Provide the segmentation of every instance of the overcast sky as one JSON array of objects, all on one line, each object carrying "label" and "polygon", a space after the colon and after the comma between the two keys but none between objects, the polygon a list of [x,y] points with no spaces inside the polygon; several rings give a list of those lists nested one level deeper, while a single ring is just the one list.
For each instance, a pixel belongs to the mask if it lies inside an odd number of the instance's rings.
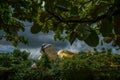
[{"label": "overcast sky", "polygon": [[[22,44],[19,45],[19,48],[22,50],[26,50],[32,54],[30,55],[32,58],[39,57],[40,55],[40,51],[39,53],[41,45],[45,43],[46,44],[53,44],[56,48],[58,50],[62,49],[66,49],[71,51],[74,52],[85,51],[89,50],[93,50],[93,48],[88,46],[89,45],[87,45],[82,41],[80,41],[76,39],[74,43],[72,44],[74,45],[69,45],[71,44],[67,41],[61,41],[57,40],[59,41],[54,41],[54,32],[50,31],[49,33],[44,33],[40,32],[37,34],[31,34],[30,29],[32,25],[32,23],[25,22],[26,29],[25,32],[19,32],[21,36],[22,35],[23,35],[29,39],[29,43],[31,43],[27,46],[26,46]],[[0,40],[0,52],[6,52],[13,51],[14,48],[11,43],[4,40]],[[111,44],[105,44],[104,47],[109,48],[111,48]],[[101,46],[96,47],[99,49],[101,49]],[[113,47],[113,52],[116,52],[114,48]],[[117,52],[119,52],[118,50]]]}]

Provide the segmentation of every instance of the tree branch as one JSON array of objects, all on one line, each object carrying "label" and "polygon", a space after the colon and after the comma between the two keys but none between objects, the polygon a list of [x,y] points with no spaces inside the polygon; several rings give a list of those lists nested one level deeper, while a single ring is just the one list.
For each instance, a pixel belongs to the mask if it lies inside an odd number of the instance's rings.
[{"label": "tree branch", "polygon": [[50,14],[55,18],[61,22],[64,22],[63,19],[62,20],[59,16],[52,12],[46,9],[46,11]]},{"label": "tree branch", "polygon": [[94,19],[90,18],[89,20],[89,18],[85,20],[81,19],[75,20],[70,19],[65,22],[67,22],[80,23],[91,23],[89,22],[94,23],[101,20],[101,19],[105,19],[103,18],[107,17],[107,14],[102,14],[104,15],[98,16],[98,17]]},{"label": "tree branch", "polygon": [[[61,22],[66,23],[94,23],[99,21],[109,16],[108,15],[109,12],[107,12],[102,15],[95,18],[91,18],[85,19],[87,18],[81,19],[75,19],[77,20],[73,19],[75,20],[71,19],[65,20],[65,19],[60,17],[53,12],[52,12],[48,10],[46,11],[53,16],[55,18]],[[118,15],[120,11],[117,10],[115,11],[111,14],[111,16]]]}]

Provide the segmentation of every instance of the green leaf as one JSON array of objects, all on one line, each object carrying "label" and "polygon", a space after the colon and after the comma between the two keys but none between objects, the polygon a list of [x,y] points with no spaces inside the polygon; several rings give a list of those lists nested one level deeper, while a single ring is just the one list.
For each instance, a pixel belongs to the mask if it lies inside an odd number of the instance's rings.
[{"label": "green leaf", "polygon": [[91,34],[84,40],[86,44],[90,45],[88,46],[96,47],[99,43],[99,38],[97,34],[94,30],[91,30]]},{"label": "green leaf", "polygon": [[109,43],[112,41],[112,37],[104,37],[103,41],[104,39],[104,42]]},{"label": "green leaf", "polygon": [[108,20],[109,19],[105,19],[101,21],[101,26],[100,31],[104,37],[109,36],[111,36],[113,28],[113,26],[112,21]]},{"label": "green leaf", "polygon": [[18,40],[15,40],[14,39],[13,44],[16,48],[19,42]]},{"label": "green leaf", "polygon": [[31,33],[34,34],[38,34],[36,33],[40,32],[41,28],[39,25],[34,23],[34,24],[31,28]]},{"label": "green leaf", "polygon": [[91,30],[89,26],[85,25],[80,25],[80,27],[79,25],[80,29],[78,29],[77,35],[78,33],[77,38],[80,40],[84,40],[91,34]]},{"label": "green leaf", "polygon": [[75,42],[76,37],[76,33],[74,32],[72,32],[70,36],[70,40],[69,38],[70,44],[73,44],[74,40]]},{"label": "green leaf", "polygon": [[78,15],[78,8],[79,7],[76,6],[72,7],[70,12],[71,12],[72,15]]},{"label": "green leaf", "polygon": [[46,12],[42,12],[40,15],[40,20],[42,23],[46,22],[46,18],[47,19],[51,16]]},{"label": "green leaf", "polygon": [[114,30],[116,34],[120,34],[120,15],[116,16],[114,16]]}]

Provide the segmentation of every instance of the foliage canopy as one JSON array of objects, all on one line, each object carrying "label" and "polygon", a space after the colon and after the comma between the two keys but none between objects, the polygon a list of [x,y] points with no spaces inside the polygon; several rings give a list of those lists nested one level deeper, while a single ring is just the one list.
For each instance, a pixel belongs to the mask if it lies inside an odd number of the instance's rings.
[{"label": "foliage canopy", "polygon": [[[26,26],[22,25],[22,21],[26,21],[33,22],[33,26],[31,27],[31,31],[34,35],[35,34],[41,31],[44,32],[48,32],[51,30],[55,32],[55,37],[54,35],[55,40],[58,39],[62,40],[67,39],[71,44],[75,41],[76,37],[77,39],[85,41],[89,46],[93,46],[93,47],[97,46],[100,41],[98,35],[101,34],[104,38],[103,40],[108,43],[112,42],[114,46],[120,46],[120,1],[118,0],[16,0],[1,0],[0,3],[0,30],[1,30],[5,33],[2,35],[1,33],[0,38],[3,39],[1,38],[6,38],[6,40],[13,41],[14,45],[16,46],[19,41],[25,43],[26,45],[27,41],[23,36],[19,35],[18,36],[18,31],[22,30],[23,32]],[[66,36],[62,36],[63,32],[67,33],[66,34]]]},{"label": "foliage canopy", "polygon": [[118,54],[112,54],[109,52],[105,53],[101,52],[97,52],[93,53],[89,52],[81,52],[73,57],[74,58],[68,58],[52,60],[49,59],[46,54],[42,56],[41,60],[36,60],[37,68],[33,68],[31,67],[31,63],[34,61],[28,58],[29,53],[28,53],[24,51],[21,52],[20,50],[14,50],[14,52],[10,53],[8,53],[0,54],[0,79],[3,80],[119,80],[120,78],[120,55]]}]

